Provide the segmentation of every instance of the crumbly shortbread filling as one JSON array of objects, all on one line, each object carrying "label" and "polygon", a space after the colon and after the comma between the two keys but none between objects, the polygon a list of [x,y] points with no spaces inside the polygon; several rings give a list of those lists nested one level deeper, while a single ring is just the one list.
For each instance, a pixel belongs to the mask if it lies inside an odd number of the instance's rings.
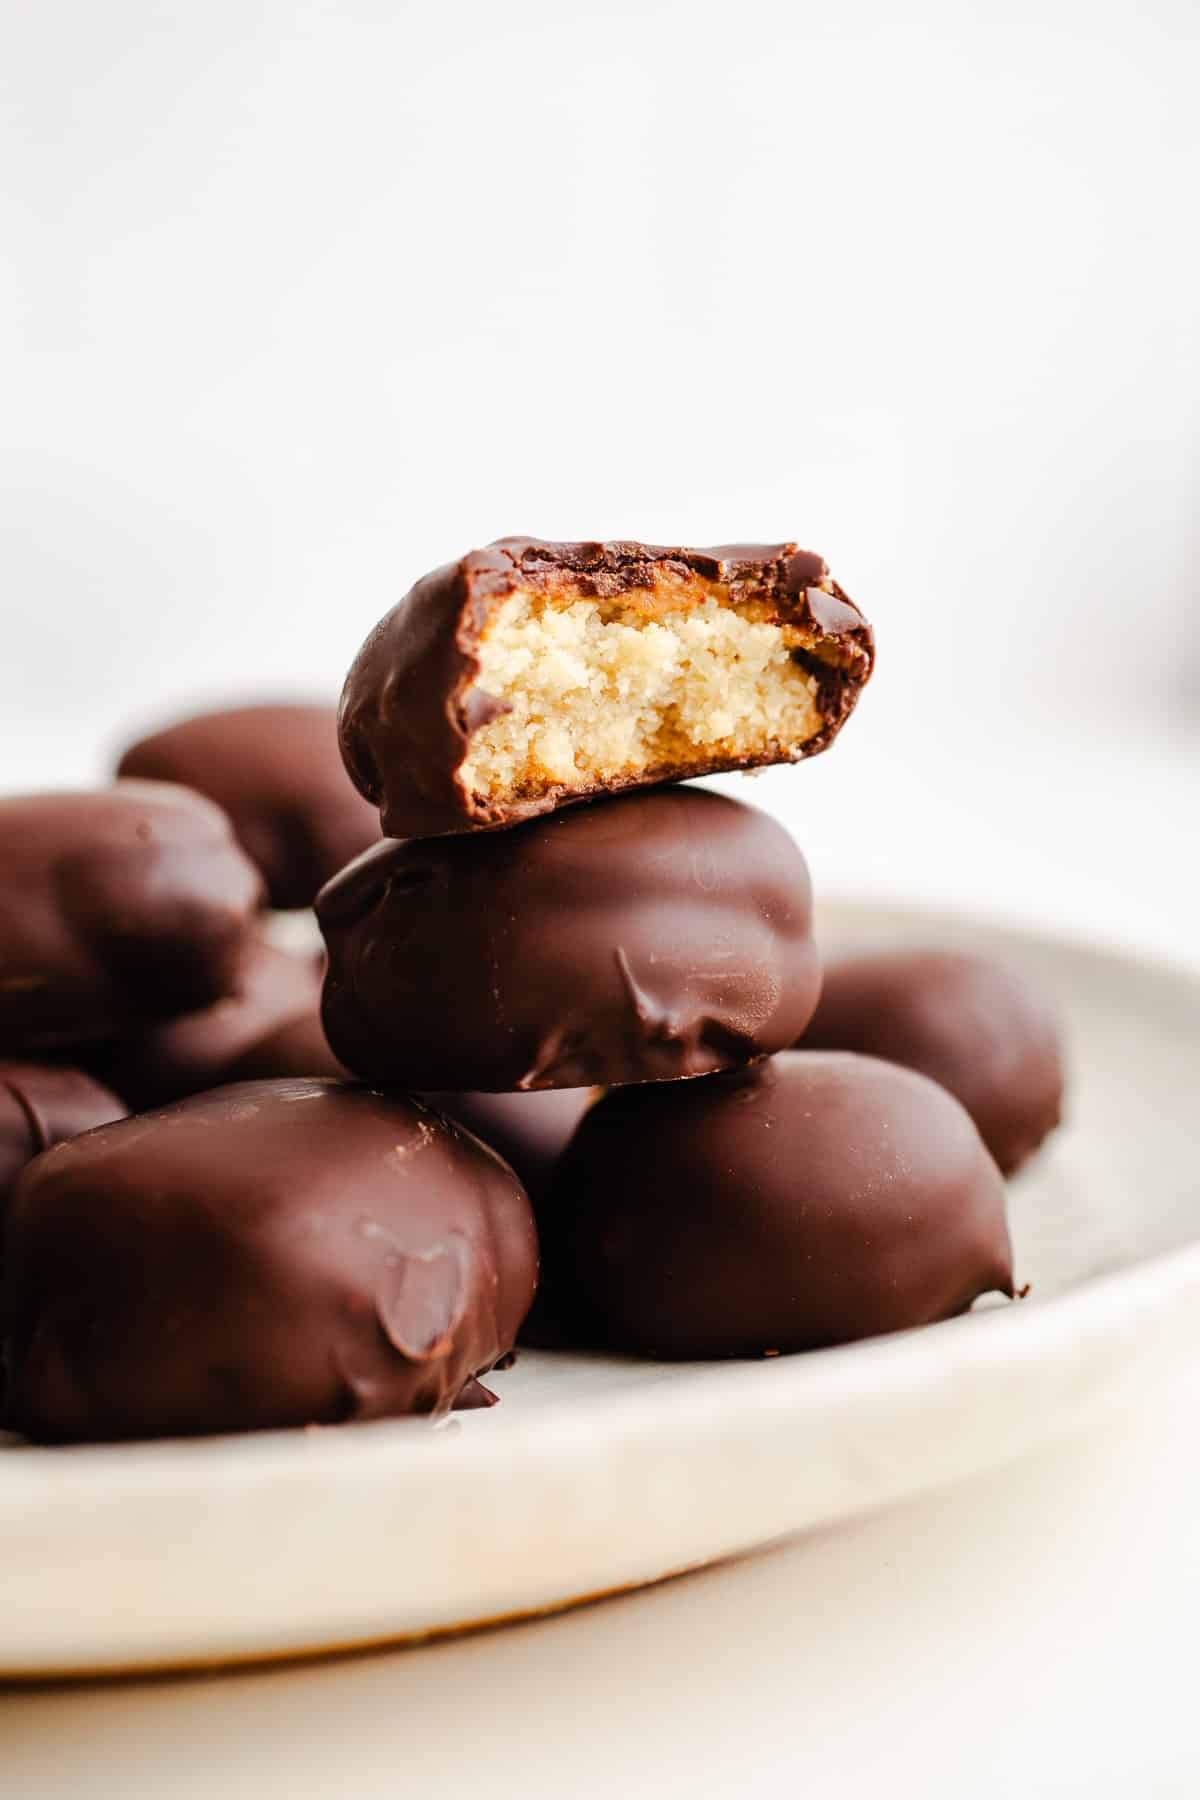
[{"label": "crumbly shortbread filling", "polygon": [[476,689],[509,709],[474,732],[459,776],[469,792],[492,801],[539,794],[555,784],[586,785],[661,774],[702,760],[786,756],[815,736],[824,723],[816,699],[818,679],[794,653],[806,647],[805,634],[795,627],[765,619],[761,603],[733,604],[681,594],[607,600],[519,591],[499,605],[482,640]]}]

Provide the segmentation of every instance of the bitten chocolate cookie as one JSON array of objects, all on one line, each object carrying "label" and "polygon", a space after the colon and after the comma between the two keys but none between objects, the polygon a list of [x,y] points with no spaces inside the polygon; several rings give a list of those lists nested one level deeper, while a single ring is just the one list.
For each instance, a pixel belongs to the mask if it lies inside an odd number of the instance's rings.
[{"label": "bitten chocolate cookie", "polygon": [[544,1218],[545,1303],[568,1339],[666,1358],[745,1356],[813,1349],[953,1317],[987,1291],[1014,1292],[1003,1182],[967,1113],[943,1088],[900,1066],[852,1055],[794,1052],[703,1082],[621,1090],[588,1111],[558,1167]]},{"label": "bitten chocolate cookie", "polygon": [[882,951],[843,958],[828,965],[818,1008],[800,1043],[803,1048],[857,1051],[917,1069],[954,1094],[970,1113],[1003,1174],[1012,1174],[1033,1154],[1060,1121],[1064,1088],[1064,1070],[1058,1029],[1046,1005],[1016,973],[987,957],[928,949]]},{"label": "bitten chocolate cookie", "polygon": [[129,780],[105,790],[0,799],[0,1056],[101,1041],[130,1026],[200,1008],[236,991],[240,962],[262,894],[259,876],[233,839],[227,818],[213,803],[181,787]]},{"label": "bitten chocolate cookie", "polygon": [[735,1066],[793,1043],[814,1008],[821,976],[811,934],[810,886],[805,861],[789,835],[766,815],[703,789],[667,787],[572,808],[503,832],[381,844],[343,872],[318,896],[317,915],[330,952],[322,1013],[330,1046],[342,1062],[368,1081],[417,1090],[521,1090],[670,1080]]},{"label": "bitten chocolate cookie", "polygon": [[843,725],[872,669],[871,629],[817,555],[787,544],[687,549],[622,542],[554,543],[511,537],[468,555],[419,581],[369,637],[350,671],[342,696],[339,729],[345,764],[359,790],[380,808],[388,837],[424,836],[513,823],[583,797],[707,773],[799,760],[825,748]]},{"label": "bitten chocolate cookie", "polygon": [[279,909],[309,906],[322,883],[379,837],[378,818],[349,782],[338,750],[336,714],[333,707],[291,704],[251,706],[207,713],[181,721],[133,744],[120,758],[118,774],[178,782],[212,798],[225,810],[245,851],[264,876],[271,904]]},{"label": "bitten chocolate cookie", "polygon": [[536,1288],[537,1244],[529,1201],[508,1166],[469,1135],[417,1102],[318,1079],[240,1084],[92,1132],[50,1151],[25,1171],[9,1201],[3,1299],[8,1427],[40,1441],[81,1441],[198,1434],[444,1412],[461,1397],[478,1398],[473,1380],[509,1352]]}]

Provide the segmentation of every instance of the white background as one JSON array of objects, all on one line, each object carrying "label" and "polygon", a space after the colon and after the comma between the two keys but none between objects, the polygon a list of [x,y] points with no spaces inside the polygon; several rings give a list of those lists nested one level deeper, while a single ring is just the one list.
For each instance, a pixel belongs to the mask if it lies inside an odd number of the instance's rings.
[{"label": "white background", "polygon": [[[1200,682],[1199,9],[1193,0],[845,0],[669,4],[366,0],[0,0],[0,789],[97,779],[129,733],[196,702],[304,691],[333,697],[363,633],[423,569],[503,532],[698,541],[791,536],[823,552],[880,631],[877,680],[833,755],[747,790],[792,821],[822,882],[910,890],[1194,955]],[[444,1756],[474,1754],[472,1693],[508,1693],[538,1756],[529,1791],[570,1792],[569,1707],[582,1706],[588,1766],[661,1793],[682,1767],[693,1793],[784,1792],[799,1728],[832,1794],[868,1792],[907,1741],[912,1794],[1189,1793],[1199,1780],[1179,1683],[1180,1594],[1196,1592],[1195,1500],[1149,1473],[1187,1426],[1139,1423],[1093,1465],[1070,1454],[984,1493],[629,1602],[647,1648],[640,1661],[606,1611],[404,1659],[238,1682],[240,1791],[302,1792],[289,1741],[330,1793],[345,1707],[369,1791],[391,1792],[408,1740],[387,1738],[412,1681],[438,1731],[416,1758],[437,1787]],[[31,1794],[35,1760],[54,1786],[49,1740],[74,1741],[98,1793],[94,1747],[209,1777],[235,1690],[202,1684],[20,1702],[7,1739]],[[794,1624],[814,1598],[830,1609],[831,1659],[810,1623],[793,1675]],[[874,1687],[862,1705],[846,1698],[865,1654]],[[482,1710],[499,1747],[510,1710]],[[1146,1478],[1118,1499],[1125,1464]]]},{"label": "white background", "polygon": [[303,689],[334,694],[363,633],[423,569],[503,532],[702,541],[793,536],[822,551],[880,628],[880,676],[854,731],[892,756],[952,751],[965,730],[1001,755],[1069,700],[1080,726],[1121,741],[1142,737],[1200,686],[1197,357],[1200,13],[1193,0],[963,0],[611,4],[277,0],[8,0],[0,65],[3,401],[0,777],[7,786],[84,778],[131,728],[193,701]]}]

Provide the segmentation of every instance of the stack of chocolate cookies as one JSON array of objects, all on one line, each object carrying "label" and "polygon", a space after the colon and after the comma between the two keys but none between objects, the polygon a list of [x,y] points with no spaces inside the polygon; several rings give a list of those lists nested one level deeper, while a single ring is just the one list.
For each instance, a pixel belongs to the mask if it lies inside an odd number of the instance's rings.
[{"label": "stack of chocolate cookies", "polygon": [[[507,1360],[517,1339],[689,1358],[795,1352],[953,1316],[987,1291],[1014,1292],[1003,1181],[1057,1122],[1062,1076],[1054,1026],[1016,978],[976,958],[882,952],[823,971],[812,936],[811,884],[801,850],[771,818],[691,778],[805,759],[834,741],[873,669],[871,629],[817,557],[790,544],[704,550],[507,539],[421,580],[371,635],[347,677],[336,732],[323,709],[261,708],[191,720],[132,747],[115,787],[95,796],[0,802],[0,838],[24,858],[23,904],[0,861],[0,1054],[22,1059],[0,1070],[4,1423],[43,1441],[182,1434],[425,1413],[492,1400],[479,1378]],[[318,1020],[319,965],[268,941],[260,905],[304,906],[314,899],[328,959]]]}]

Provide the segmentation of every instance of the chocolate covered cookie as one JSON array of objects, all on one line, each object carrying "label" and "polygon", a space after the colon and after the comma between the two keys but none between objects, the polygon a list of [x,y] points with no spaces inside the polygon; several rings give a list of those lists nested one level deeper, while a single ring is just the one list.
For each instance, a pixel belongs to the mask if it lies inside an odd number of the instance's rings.
[{"label": "chocolate covered cookie", "polygon": [[249,706],[211,712],[185,719],[135,743],[120,758],[118,774],[180,783],[214,799],[230,817],[240,843],[264,876],[271,904],[279,909],[309,906],[322,883],[379,837],[378,817],[356,792],[346,774],[338,748],[335,709],[322,705],[279,704]]},{"label": "chocolate covered cookie", "polygon": [[479,1397],[473,1381],[509,1352],[535,1291],[539,1255],[526,1194],[507,1165],[475,1139],[419,1102],[333,1082],[298,1080],[239,1084],[101,1129],[51,1150],[25,1171],[8,1203],[3,1302],[7,1426],[37,1440],[56,1442],[201,1434],[444,1412],[461,1398]]},{"label": "chocolate covered cookie", "polygon": [[517,822],[581,798],[707,773],[801,760],[827,747],[852,711],[874,661],[871,629],[818,556],[791,543],[692,549],[620,541],[561,543],[508,537],[438,570],[417,583],[368,638],[349,673],[342,696],[339,729],[345,764],[359,790],[379,808],[389,837],[424,836]]},{"label": "chocolate covered cookie", "polygon": [[333,1053],[364,1079],[401,1088],[497,1091],[667,1081],[735,1066],[793,1043],[812,1014],[821,978],[811,934],[810,887],[804,858],[788,834],[765,814],[698,787],[667,787],[567,809],[502,832],[380,844],[343,872],[318,896],[317,915],[330,952],[322,1015]]},{"label": "chocolate covered cookie", "polygon": [[0,798],[0,1055],[17,1055],[96,1042],[143,1023],[195,1010],[237,991],[241,959],[262,894],[259,875],[234,841],[226,816],[210,800],[163,782],[122,781],[107,790]]},{"label": "chocolate covered cookie", "polygon": [[628,1088],[608,1096],[587,1112],[558,1168],[544,1213],[545,1304],[568,1340],[667,1358],[750,1356],[813,1349],[954,1317],[987,1291],[1014,1292],[1003,1182],[965,1109],[938,1085],[900,1066],[846,1054],[790,1052],[738,1072],[669,1087]]}]

